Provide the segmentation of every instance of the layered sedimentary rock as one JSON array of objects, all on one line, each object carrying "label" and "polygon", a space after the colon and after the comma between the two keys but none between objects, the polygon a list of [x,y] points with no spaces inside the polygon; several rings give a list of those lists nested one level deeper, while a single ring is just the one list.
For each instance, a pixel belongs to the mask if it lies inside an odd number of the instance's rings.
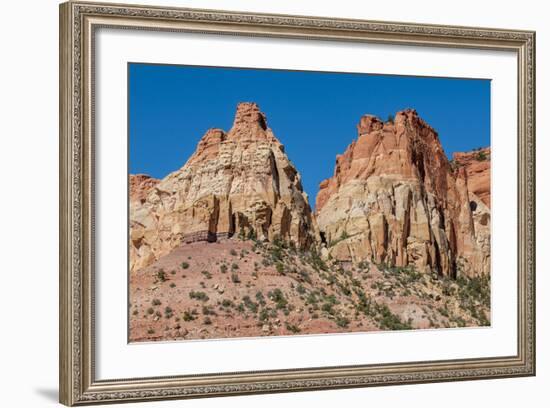
[{"label": "layered sedimentary rock", "polygon": [[144,203],[147,196],[153,187],[154,187],[158,184],[160,180],[154,178],[148,175],[142,174],[138,174],[134,175],[129,175],[129,198],[131,205],[135,203],[139,205]]},{"label": "layered sedimentary rock", "polygon": [[[462,274],[472,276],[490,273],[489,219],[484,218],[488,212],[484,202],[469,190],[467,170],[461,165],[454,171],[445,155],[435,130],[423,121],[413,109],[396,113],[394,120],[385,122],[369,115],[362,117],[357,127],[358,137],[337,160],[333,177],[321,183],[316,203],[317,221],[331,257],[343,261],[369,260],[395,266],[413,265],[420,270],[453,277]],[[476,231],[476,224],[486,221],[485,231]]]},{"label": "layered sedimentary rock", "polygon": [[478,196],[489,209],[491,205],[490,183],[491,179],[490,172],[491,149],[487,147],[468,152],[458,152],[453,154],[453,160],[452,160],[454,167],[464,167],[468,178],[468,190]]},{"label": "layered sedimentary rock", "polygon": [[172,173],[155,185],[141,204],[131,206],[130,267],[135,270],[148,265],[183,243],[198,241],[214,241],[219,237],[238,235],[268,240],[278,237],[300,248],[307,248],[320,239],[308,202],[307,195],[303,192],[300,175],[285,153],[284,147],[269,128],[265,116],[254,103],[240,103],[237,108],[233,126],[229,132],[218,129],[209,129],[199,142],[196,151],[182,168]]},{"label": "layered sedimentary rock", "polygon": [[480,250],[477,252],[478,261],[485,265],[489,268],[490,259],[489,255],[490,253],[491,213],[490,209],[491,205],[491,177],[490,173],[491,165],[491,147],[487,147],[468,152],[457,152],[453,154],[453,159],[451,163],[456,174],[461,167],[467,176],[467,185],[474,226],[476,244]]}]

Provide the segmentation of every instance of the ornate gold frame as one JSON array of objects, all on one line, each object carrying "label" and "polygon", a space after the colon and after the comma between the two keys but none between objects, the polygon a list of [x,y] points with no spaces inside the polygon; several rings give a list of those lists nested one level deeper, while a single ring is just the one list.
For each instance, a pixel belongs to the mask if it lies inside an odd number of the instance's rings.
[{"label": "ornate gold frame", "polygon": [[[337,19],[190,9],[76,2],[69,2],[60,5],[60,402],[68,405],[292,391],[521,376],[535,375],[535,32],[526,31]],[[121,28],[312,39],[371,42],[390,44],[505,50],[517,53],[518,71],[518,278],[518,347],[517,355],[489,358],[356,366],[168,377],[96,380],[94,373],[94,302],[93,203],[94,191],[93,168],[93,63],[94,29],[105,26]]]}]

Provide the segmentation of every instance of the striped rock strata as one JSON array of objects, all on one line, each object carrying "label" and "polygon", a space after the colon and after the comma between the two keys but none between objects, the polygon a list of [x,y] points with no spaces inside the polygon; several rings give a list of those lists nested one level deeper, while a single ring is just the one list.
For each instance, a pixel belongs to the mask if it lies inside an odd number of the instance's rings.
[{"label": "striped rock strata", "polygon": [[321,183],[316,202],[317,221],[327,246],[328,254],[337,260],[354,262],[369,260],[393,266],[413,265],[420,270],[450,277],[462,275],[475,276],[490,273],[490,212],[482,199],[469,190],[466,167],[460,166],[454,171],[442,148],[436,131],[423,121],[413,109],[396,113],[394,121],[383,122],[370,115],[362,117],[357,127],[358,137],[337,160],[333,177]]},{"label": "striped rock strata", "polygon": [[308,199],[302,188],[300,175],[285,153],[284,148],[268,126],[265,116],[254,103],[240,103],[237,108],[233,126],[229,132],[218,129],[209,129],[199,142],[195,152],[182,168],[170,174],[152,188],[143,202],[135,202],[130,207],[130,269],[135,270],[145,267],[183,243],[199,241],[214,241],[219,237],[230,237],[234,235],[254,236],[259,239],[271,240],[278,236],[300,248],[307,248],[319,240],[319,234],[308,203]]}]

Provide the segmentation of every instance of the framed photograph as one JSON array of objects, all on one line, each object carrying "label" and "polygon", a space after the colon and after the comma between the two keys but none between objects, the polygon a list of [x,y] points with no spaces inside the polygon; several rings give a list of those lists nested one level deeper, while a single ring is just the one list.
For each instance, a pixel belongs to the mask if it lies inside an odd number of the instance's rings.
[{"label": "framed photograph", "polygon": [[524,31],[141,6],[70,2],[60,5],[60,401],[67,405],[183,398],[525,376],[535,375],[535,32]]}]

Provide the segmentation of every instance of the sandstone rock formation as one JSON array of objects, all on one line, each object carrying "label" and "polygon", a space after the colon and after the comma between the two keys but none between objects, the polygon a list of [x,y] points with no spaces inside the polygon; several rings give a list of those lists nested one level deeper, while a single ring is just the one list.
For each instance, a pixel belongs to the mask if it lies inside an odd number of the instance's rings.
[{"label": "sandstone rock formation", "polygon": [[468,178],[468,190],[473,193],[481,199],[485,205],[489,208],[491,207],[491,195],[490,184],[491,180],[490,171],[490,167],[491,151],[489,147],[483,148],[468,152],[458,152],[453,154],[453,165],[456,167],[464,167]]},{"label": "sandstone rock formation", "polygon": [[416,111],[410,109],[396,113],[394,121],[383,122],[370,114],[362,117],[357,127],[358,137],[337,160],[333,178],[321,182],[316,204],[317,222],[327,244],[328,253],[337,260],[357,262],[361,260],[372,260],[394,266],[414,265],[417,269],[452,277],[460,275],[475,276],[490,273],[490,245],[488,209],[481,197],[470,191],[467,167],[461,166],[454,172],[442,148],[436,132],[417,115]]},{"label": "sandstone rock formation", "polygon": [[491,178],[490,174],[491,162],[491,151],[489,147],[467,152],[457,152],[453,154],[452,166],[456,174],[462,167],[467,175],[467,184],[468,192],[474,225],[476,245],[480,249],[477,256],[480,257],[477,261],[489,264],[490,260],[488,255],[490,252],[491,214],[490,210],[491,204]]},{"label": "sandstone rock formation", "polygon": [[143,204],[150,190],[158,184],[160,180],[154,178],[148,175],[142,174],[131,175],[129,177],[129,198],[131,205],[134,203]]},{"label": "sandstone rock formation", "polygon": [[130,269],[136,270],[148,265],[183,243],[199,241],[214,241],[220,237],[229,237],[235,235],[254,236],[262,240],[273,240],[276,236],[301,248],[306,248],[319,240],[319,234],[308,203],[308,199],[302,188],[300,175],[286,155],[284,148],[267,125],[266,118],[255,103],[240,103],[237,108],[233,126],[229,132],[218,129],[209,129],[198,144],[196,151],[182,168],[170,174],[153,187],[144,200],[130,207]]}]

